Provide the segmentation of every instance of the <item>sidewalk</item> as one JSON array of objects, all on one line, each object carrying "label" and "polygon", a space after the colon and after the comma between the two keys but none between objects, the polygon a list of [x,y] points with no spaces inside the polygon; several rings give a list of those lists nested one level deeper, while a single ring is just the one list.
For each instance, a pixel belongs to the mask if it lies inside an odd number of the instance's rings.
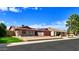
[{"label": "sidewalk", "polygon": [[47,42],[56,41],[67,40],[71,40],[79,38],[79,37],[76,37],[76,36],[72,38],[63,37],[63,39],[56,39],[46,40],[34,41],[21,42],[17,43],[12,43],[6,45],[8,46],[13,46],[22,45],[29,44],[40,43]]},{"label": "sidewalk", "polygon": [[25,37],[17,37],[23,40],[24,42],[29,41],[36,41],[41,40],[45,40],[56,39],[54,38],[58,39],[61,39],[61,37],[57,36],[54,37],[50,36],[29,36]]}]

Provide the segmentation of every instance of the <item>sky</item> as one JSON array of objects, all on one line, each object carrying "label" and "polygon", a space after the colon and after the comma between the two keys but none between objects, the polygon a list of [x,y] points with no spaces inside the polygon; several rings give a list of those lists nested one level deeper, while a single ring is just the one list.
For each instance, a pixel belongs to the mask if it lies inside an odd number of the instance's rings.
[{"label": "sky", "polygon": [[44,28],[49,27],[61,29],[66,29],[66,25],[65,27],[66,21],[67,21],[69,16],[76,13],[77,14],[79,14],[79,8],[77,7],[0,7],[0,22],[2,22],[6,24],[7,26],[8,27],[13,25],[14,26],[19,26],[24,25],[29,26],[35,28]]}]

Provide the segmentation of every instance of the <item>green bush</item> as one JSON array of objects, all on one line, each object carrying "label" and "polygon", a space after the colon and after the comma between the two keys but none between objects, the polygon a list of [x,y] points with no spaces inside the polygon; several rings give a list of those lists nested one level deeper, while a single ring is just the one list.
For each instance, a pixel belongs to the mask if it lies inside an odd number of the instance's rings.
[{"label": "green bush", "polygon": [[13,31],[8,31],[7,29],[7,35],[6,36],[8,37],[15,36],[15,32]]}]

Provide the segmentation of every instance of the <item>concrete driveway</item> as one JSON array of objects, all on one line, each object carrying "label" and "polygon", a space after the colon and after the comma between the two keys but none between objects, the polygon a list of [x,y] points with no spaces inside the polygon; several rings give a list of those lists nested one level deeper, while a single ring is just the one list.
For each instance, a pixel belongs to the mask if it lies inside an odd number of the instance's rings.
[{"label": "concrete driveway", "polygon": [[79,51],[79,39],[75,39],[73,40],[67,40],[57,41],[45,42],[32,44],[26,44],[22,45],[14,46],[7,47],[7,50],[10,51]]}]

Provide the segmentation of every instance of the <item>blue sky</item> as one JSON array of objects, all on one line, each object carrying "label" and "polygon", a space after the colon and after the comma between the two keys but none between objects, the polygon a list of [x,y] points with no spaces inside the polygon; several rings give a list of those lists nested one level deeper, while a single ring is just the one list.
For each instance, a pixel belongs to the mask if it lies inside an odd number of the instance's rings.
[{"label": "blue sky", "polygon": [[68,17],[72,14],[76,13],[79,14],[79,8],[75,7],[0,7],[0,22],[2,22],[6,24],[8,26],[15,25],[13,26],[27,25],[28,26],[37,28],[50,27],[62,29],[66,29],[65,23],[68,19]]}]

